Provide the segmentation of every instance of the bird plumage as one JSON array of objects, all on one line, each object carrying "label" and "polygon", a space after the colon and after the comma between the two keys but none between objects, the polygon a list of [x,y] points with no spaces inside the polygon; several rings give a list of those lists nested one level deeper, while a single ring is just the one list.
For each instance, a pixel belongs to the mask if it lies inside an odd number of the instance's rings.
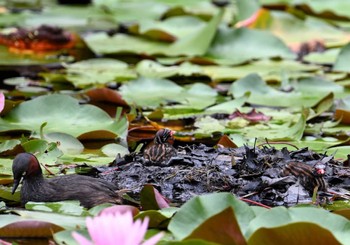
[{"label": "bird plumage", "polygon": [[155,164],[159,164],[166,163],[172,156],[176,155],[177,151],[176,150],[173,146],[172,144],[174,140],[173,136],[174,132],[168,129],[159,129],[154,137],[153,144],[144,150],[144,157],[146,161]]},{"label": "bird plumage", "polygon": [[34,155],[27,153],[20,153],[15,157],[12,168],[14,177],[14,183],[12,193],[14,193],[22,179],[23,179],[21,190],[21,201],[23,205],[29,201],[40,202],[54,202],[68,200],[76,200],[80,201],[81,205],[88,208],[104,203],[115,203],[120,204],[122,200],[118,193],[117,186],[110,182],[100,179],[76,174],[61,176],[50,178],[44,178],[38,161]]}]

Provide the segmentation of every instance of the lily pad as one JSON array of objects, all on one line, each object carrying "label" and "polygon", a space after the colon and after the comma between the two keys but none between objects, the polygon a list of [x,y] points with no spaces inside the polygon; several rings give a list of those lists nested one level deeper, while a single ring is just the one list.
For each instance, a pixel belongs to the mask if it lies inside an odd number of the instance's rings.
[{"label": "lily pad", "polygon": [[278,57],[288,59],[292,59],[296,57],[283,42],[278,38],[267,32],[242,28],[236,29],[220,28],[211,46],[206,55],[206,57],[219,64],[227,65],[240,64],[255,59]]},{"label": "lily pad", "polygon": [[1,215],[0,224],[0,237],[51,237],[54,232],[60,231],[64,229],[74,229],[78,227],[85,227],[85,218],[76,216],[64,215],[60,214],[43,212],[31,211],[18,210],[14,212],[18,215],[11,214]]},{"label": "lily pad", "polygon": [[97,84],[105,84],[109,82],[118,81],[123,81],[133,79],[137,77],[134,71],[131,70],[125,62],[114,59],[101,58],[103,59],[91,59],[78,62],[71,64],[66,64],[66,79],[71,82],[77,87],[84,87],[90,85]]},{"label": "lily pad", "polygon": [[[299,82],[290,84],[296,89],[290,92],[284,92],[267,85],[257,74],[250,74],[232,84],[230,90],[234,97],[239,97],[247,92],[251,92],[251,96],[249,97],[248,102],[255,104],[270,106],[290,107],[303,106],[313,106],[326,96],[332,91],[336,93],[340,93],[343,91],[343,87],[332,82],[319,78],[314,77],[302,79]],[[315,84],[312,86],[309,84]]]},{"label": "lily pad", "polygon": [[350,67],[349,69],[348,61],[350,57],[350,43],[349,43],[343,47],[342,48],[334,64],[333,70],[337,71],[341,71],[350,72]]},{"label": "lily pad", "polygon": [[140,78],[121,86],[120,92],[124,100],[128,102],[129,105],[136,105],[146,107],[155,107],[168,102],[169,101],[177,101],[179,94],[183,92],[183,88],[169,80],[163,79]]},{"label": "lily pad", "polygon": [[46,122],[45,131],[46,133],[53,132],[62,132],[77,137],[93,131],[100,131],[108,132],[111,138],[112,137],[123,135],[127,129],[127,122],[125,118],[122,118],[118,121],[111,118],[108,114],[97,107],[90,105],[80,105],[77,100],[67,95],[54,94],[50,95],[41,96],[30,101],[24,102],[12,110],[5,116],[0,119],[0,132],[20,130],[32,131],[33,134],[39,134],[42,124]]},{"label": "lily pad", "polygon": [[202,55],[206,52],[215,35],[217,27],[221,20],[223,14],[223,10],[220,10],[211,20],[188,35],[170,44],[169,43],[150,40],[145,38],[123,34],[117,34],[113,36],[109,36],[105,33],[97,33],[86,36],[84,40],[91,49],[97,54],[106,54],[129,53],[137,54],[160,55],[162,54],[170,56],[187,55],[189,56]]},{"label": "lily pad", "polygon": [[148,77],[163,78],[175,76],[189,76],[202,75],[203,71],[201,67],[187,62],[180,64],[182,65],[176,66],[177,65],[169,66],[164,66],[156,62],[149,60],[144,60],[140,62],[136,65],[136,70],[141,76]]},{"label": "lily pad", "polygon": [[[299,239],[306,240],[310,239],[309,234],[313,231],[320,231],[325,230],[328,232],[322,233],[314,233],[320,235],[324,234],[324,239],[326,239],[332,243],[337,242],[342,244],[346,243],[350,238],[349,227],[349,220],[341,216],[332,214],[327,211],[321,209],[306,207],[297,207],[288,209],[284,207],[276,207],[258,216],[250,222],[249,227],[247,231],[246,236],[253,240],[257,239],[256,236],[260,236],[259,234],[262,230],[274,232],[275,234],[281,236],[277,239],[281,239],[283,236],[287,239],[286,234],[288,237],[296,234],[291,231],[299,229],[295,225],[296,223],[305,228],[302,230],[309,230],[309,232],[298,232]],[[265,222],[267,217],[268,217],[269,222]],[[290,230],[287,234],[285,229]],[[267,240],[268,238],[267,233],[265,235]],[[269,243],[261,243],[265,245]],[[257,242],[252,244],[258,244]],[[333,235],[330,234],[331,231]],[[301,240],[298,241],[301,243]]]},{"label": "lily pad", "polygon": [[244,234],[246,230],[246,226],[255,216],[254,212],[252,211],[251,207],[235,198],[232,194],[226,193],[214,193],[212,194],[196,197],[184,204],[174,216],[170,222],[168,228],[173,234],[175,238],[179,240],[187,237],[197,229],[197,227],[206,222],[206,220],[216,215],[230,207],[232,208],[235,214],[232,219],[236,218],[241,230]]}]

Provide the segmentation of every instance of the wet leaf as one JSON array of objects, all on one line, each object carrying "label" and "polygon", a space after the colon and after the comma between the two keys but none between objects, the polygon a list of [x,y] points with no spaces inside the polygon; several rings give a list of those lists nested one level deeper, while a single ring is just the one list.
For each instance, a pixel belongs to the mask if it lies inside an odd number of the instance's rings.
[{"label": "wet leaf", "polygon": [[347,60],[348,61],[350,57],[350,43],[349,43],[343,47],[342,48],[334,64],[333,69],[333,70],[337,71],[341,71],[350,72],[350,71]]},{"label": "wet leaf", "polygon": [[65,95],[54,94],[39,97],[30,101],[24,102],[12,110],[4,117],[0,119],[1,124],[0,131],[4,132],[12,130],[26,130],[31,131],[35,134],[38,134],[42,124],[46,122],[47,124],[44,129],[46,133],[53,132],[62,132],[77,137],[85,133],[88,133],[94,131],[108,131],[115,136],[123,134],[127,128],[127,124],[124,118],[118,121],[116,121],[108,116],[103,110],[91,105],[79,105],[78,101],[69,96]]}]

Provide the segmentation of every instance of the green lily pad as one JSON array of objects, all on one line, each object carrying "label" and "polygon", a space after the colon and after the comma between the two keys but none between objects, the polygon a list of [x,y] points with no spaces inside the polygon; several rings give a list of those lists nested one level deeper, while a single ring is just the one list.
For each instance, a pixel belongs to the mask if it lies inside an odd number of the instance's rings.
[{"label": "green lily pad", "polygon": [[114,157],[118,156],[118,154],[122,157],[129,153],[129,152],[128,148],[119,144],[111,143],[113,144],[108,144],[102,147],[101,150],[106,156]]},{"label": "green lily pad", "polygon": [[[268,234],[272,235],[272,231],[280,242],[282,238],[289,239],[296,239],[294,231],[298,230],[298,237],[299,243],[306,243],[300,241],[305,241],[310,239],[309,234],[317,234],[327,240],[329,244],[339,243],[343,244],[348,242],[350,238],[349,228],[350,221],[343,217],[328,212],[322,209],[307,207],[297,207],[288,209],[284,207],[276,207],[259,215],[250,222],[246,235],[250,239],[247,241],[256,241],[251,244],[261,244],[257,243],[258,236],[261,240],[263,235],[265,241],[271,238]],[[321,231],[324,230],[326,232],[316,233],[311,232]],[[299,230],[301,226],[305,229]],[[265,222],[267,218],[270,222]],[[263,244],[270,244],[265,242],[261,243]],[[296,226],[297,223],[300,227]],[[264,235],[260,233],[265,233]]]},{"label": "green lily pad", "polygon": [[349,69],[348,61],[350,57],[350,43],[348,43],[348,44],[341,48],[340,52],[334,64],[333,70],[337,71],[341,71],[350,72],[350,67]]},{"label": "green lily pad", "polygon": [[189,76],[202,75],[203,71],[201,67],[187,62],[185,62],[180,65],[176,66],[177,65],[171,66],[164,66],[156,62],[149,60],[143,60],[138,63],[136,67],[136,71],[142,76],[146,77],[163,78],[175,76]]},{"label": "green lily pad", "polygon": [[174,216],[170,222],[168,228],[169,231],[171,231],[175,238],[179,240],[183,239],[191,235],[197,228],[199,226],[203,224],[210,218],[231,207],[234,212],[232,219],[236,219],[241,230],[243,234],[246,232],[247,225],[255,216],[254,212],[252,211],[251,207],[235,198],[232,194],[226,193],[215,193],[211,194],[195,197],[190,200],[183,205]]},{"label": "green lily pad", "polygon": [[291,60],[282,60],[278,61],[274,60],[263,59],[263,60],[254,61],[247,64],[231,67],[233,66],[203,66],[204,74],[210,77],[214,80],[219,81],[229,81],[239,79],[248,75],[252,73],[256,73],[260,76],[265,80],[272,80],[281,81],[284,75],[291,79],[309,76],[313,73],[309,73],[320,69],[320,67],[315,65],[303,64],[299,62]]},{"label": "green lily pad", "polygon": [[278,38],[267,32],[242,28],[236,29],[220,28],[213,42],[206,55],[206,57],[219,64],[227,65],[240,64],[255,59],[278,57],[289,59],[295,58],[295,56],[283,42]]},{"label": "green lily pad", "polygon": [[125,118],[122,118],[118,121],[112,118],[105,112],[99,108],[92,105],[80,105],[78,100],[66,95],[55,94],[38,97],[32,100],[24,102],[12,110],[5,116],[0,119],[0,132],[19,130],[24,130],[31,131],[35,134],[39,134],[42,124],[46,122],[45,131],[46,133],[53,132],[62,132],[77,137],[90,132],[96,131],[109,132],[114,137],[124,135],[127,128],[127,122]]},{"label": "green lily pad", "polygon": [[46,202],[48,203],[42,202],[30,202],[26,203],[25,207],[27,210],[36,211],[40,211],[56,213],[71,215],[81,216],[85,216],[89,213],[81,206],[79,201],[62,201],[60,202]]},{"label": "green lily pad", "polygon": [[167,103],[167,101],[177,101],[179,94],[183,92],[183,88],[178,85],[170,80],[162,79],[139,78],[139,79],[130,82],[121,86],[120,88],[120,92],[124,100],[128,102],[129,105],[136,105],[146,107],[155,107],[161,104]]},{"label": "green lily pad", "polygon": [[21,141],[16,139],[11,139],[13,140],[7,140],[1,143],[0,144],[0,152],[3,152],[14,149],[15,147],[21,143]]},{"label": "green lily pad", "polygon": [[314,52],[307,55],[303,57],[303,61],[304,60],[308,62],[319,64],[331,64],[335,63],[336,59],[338,56],[340,52],[340,49],[336,48],[332,49],[330,49],[323,52]]},{"label": "green lily pad", "polygon": [[293,83],[292,85],[295,89],[290,92],[284,92],[267,85],[257,74],[251,74],[241,79],[240,79],[231,85],[230,91],[234,97],[239,97],[243,95],[247,92],[251,92],[248,102],[255,104],[270,106],[291,107],[302,106],[309,107],[314,105],[320,101],[323,97],[327,96],[329,92],[340,93],[344,91],[343,87],[332,82],[319,78],[313,77],[302,79],[297,83]]},{"label": "green lily pad", "polygon": [[67,80],[72,82],[76,87],[84,87],[90,85],[107,84],[105,83],[116,81],[123,81],[133,79],[137,77],[134,71],[129,68],[127,63],[114,59],[101,58],[103,59],[91,59],[78,62],[71,64],[66,65],[66,74],[65,76]]},{"label": "green lily pad", "polygon": [[170,44],[165,42],[161,42],[147,39],[140,37],[123,34],[117,34],[113,36],[109,36],[105,33],[97,33],[86,36],[84,40],[93,51],[98,54],[108,54],[127,53],[140,54],[157,55],[161,54],[170,56],[185,55],[191,56],[202,55],[206,52],[215,35],[217,27],[221,20],[223,13],[221,9],[212,19],[203,26],[201,26],[188,35]]},{"label": "green lily pad", "polygon": [[17,215],[13,214],[1,215],[0,224],[0,237],[51,237],[54,232],[60,231],[64,229],[74,229],[80,227],[85,227],[85,218],[83,217],[44,212],[32,211],[18,210],[14,211]]}]

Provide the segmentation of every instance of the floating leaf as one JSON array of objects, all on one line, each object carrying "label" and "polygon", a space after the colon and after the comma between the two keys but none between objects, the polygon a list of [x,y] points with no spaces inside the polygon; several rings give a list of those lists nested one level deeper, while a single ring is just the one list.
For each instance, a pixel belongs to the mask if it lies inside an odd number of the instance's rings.
[{"label": "floating leaf", "polygon": [[49,142],[57,143],[57,148],[63,152],[65,154],[81,154],[84,149],[84,145],[77,139],[71,135],[63,133],[49,133],[44,135],[45,139]]},{"label": "floating leaf", "polygon": [[251,30],[243,28],[236,29],[220,28],[211,46],[206,55],[210,59],[220,64],[224,64],[228,65],[239,64],[255,59],[258,59],[274,57],[279,57],[289,59],[293,59],[294,55],[281,40],[267,32],[256,30]]},{"label": "floating leaf", "polygon": [[198,227],[206,222],[210,218],[231,207],[234,212],[234,216],[232,219],[235,217],[238,223],[243,234],[246,232],[246,225],[255,217],[254,213],[248,205],[242,202],[235,198],[232,194],[226,193],[214,193],[212,194],[195,197],[190,200],[183,205],[174,216],[169,224],[168,228],[172,233],[176,239],[180,240],[185,238],[192,234]]},{"label": "floating leaf", "polygon": [[127,154],[129,154],[129,152],[128,148],[119,144],[111,143],[113,144],[108,144],[102,147],[101,150],[106,156],[114,157],[118,156],[118,154],[122,157],[123,157]]},{"label": "floating leaf", "polygon": [[1,215],[0,224],[0,237],[51,237],[53,233],[60,231],[64,229],[74,229],[80,227],[85,227],[85,218],[83,217],[64,215],[60,214],[34,211],[29,211],[17,210],[14,212],[18,215],[11,214]]},{"label": "floating leaf", "polygon": [[177,66],[176,65],[170,66],[164,66],[156,62],[149,60],[143,60],[138,63],[136,67],[136,71],[142,76],[146,77],[163,78],[174,76],[190,76],[201,75],[203,72],[201,67],[200,66],[185,62]]},{"label": "floating leaf", "polygon": [[280,61],[264,59],[262,60],[254,61],[247,64],[231,67],[233,66],[214,66],[210,65],[201,67],[206,75],[217,81],[229,81],[239,79],[248,75],[252,73],[256,73],[260,76],[265,80],[272,80],[281,81],[284,75],[290,78],[297,78],[301,77],[310,76],[309,72],[313,72],[319,69],[319,66],[303,64],[292,60],[282,60]]},{"label": "floating leaf", "polygon": [[[249,239],[249,244],[252,238],[253,244],[261,244],[257,242],[262,235],[266,239],[264,244],[269,244],[268,240],[271,238],[266,234],[275,234],[275,238],[281,241],[280,239],[298,239],[298,244],[305,243],[306,240],[310,241],[310,237],[309,234],[317,234],[327,240],[327,244],[339,243],[344,244],[349,238],[349,228],[350,230],[349,222],[346,218],[336,215],[330,213],[326,210],[308,207],[297,207],[288,209],[284,207],[276,207],[265,212],[258,216],[250,222],[246,235]],[[294,231],[298,232],[298,238],[295,238],[296,233],[292,232]],[[270,222],[265,222],[267,218]],[[304,227],[304,229],[300,229],[300,227]]]},{"label": "floating leaf", "polygon": [[236,110],[241,108],[247,100],[249,96],[249,93],[247,93],[247,94],[241,97],[218,104],[207,108],[205,111],[207,113],[212,113],[210,114],[219,113],[224,113],[229,114]]},{"label": "floating leaf", "polygon": [[71,97],[66,95],[52,94],[54,95],[49,95],[41,96],[30,101],[24,102],[15,108],[2,118],[0,118],[0,131],[2,132],[14,130],[24,130],[31,131],[35,134],[39,134],[41,125],[46,122],[45,132],[60,132],[69,134],[75,137],[94,131],[108,131],[112,137],[123,134],[127,128],[127,123],[125,117],[118,121],[116,121],[108,116],[109,115],[97,107],[90,105],[79,105],[79,102]]},{"label": "floating leaf", "polygon": [[202,224],[195,229],[186,239],[201,239],[222,244],[235,244],[239,245],[240,244],[245,245],[246,243],[245,239],[242,234],[239,226],[235,217],[234,212],[232,207],[228,207],[216,215],[209,218]]},{"label": "floating leaf", "polygon": [[334,64],[333,69],[333,70],[338,71],[344,71],[349,73],[350,71],[349,64],[348,66],[348,61],[350,58],[350,43],[348,43],[348,44],[341,48],[340,52]]},{"label": "floating leaf", "polygon": [[1,143],[0,144],[0,151],[1,153],[7,151],[14,149],[16,146],[20,145],[21,141],[19,140],[14,139],[10,140],[7,140]]},{"label": "floating leaf", "polygon": [[84,40],[93,51],[98,54],[129,53],[140,54],[157,55],[162,54],[170,56],[185,55],[191,56],[202,55],[206,52],[215,35],[217,27],[221,20],[223,14],[223,10],[220,10],[212,19],[203,26],[201,26],[188,35],[185,36],[170,44],[163,42],[155,41],[139,37],[130,36],[125,34],[117,34],[113,36],[109,36],[105,33],[97,33],[88,35]]},{"label": "floating leaf", "polygon": [[[255,104],[271,106],[289,107],[302,106],[313,106],[331,91],[338,93],[343,91],[342,87],[332,82],[318,78],[309,78],[301,79],[298,83],[294,84],[295,91],[287,92],[280,91],[267,85],[258,75],[253,73],[237,81],[231,85],[230,91],[234,97],[239,97],[248,92],[252,93],[249,97],[248,102]],[[313,87],[309,85],[313,83]]]},{"label": "floating leaf", "polygon": [[46,202],[48,203],[42,202],[30,202],[26,203],[25,207],[27,210],[38,211],[50,212],[55,213],[71,215],[80,216],[85,216],[88,214],[86,210],[81,206],[79,201],[62,201],[58,202]]},{"label": "floating leaf", "polygon": [[155,107],[172,100],[177,101],[179,94],[183,92],[183,88],[179,86],[170,80],[162,79],[139,78],[126,84],[121,86],[120,92],[124,100],[125,100],[131,105],[136,105],[146,107]]},{"label": "floating leaf", "polygon": [[114,59],[101,58],[97,59],[91,59],[78,62],[71,64],[66,65],[66,79],[70,81],[77,87],[82,87],[95,84],[105,84],[109,82],[117,81],[121,81],[128,80],[136,78],[136,74],[128,67],[127,63]]}]

